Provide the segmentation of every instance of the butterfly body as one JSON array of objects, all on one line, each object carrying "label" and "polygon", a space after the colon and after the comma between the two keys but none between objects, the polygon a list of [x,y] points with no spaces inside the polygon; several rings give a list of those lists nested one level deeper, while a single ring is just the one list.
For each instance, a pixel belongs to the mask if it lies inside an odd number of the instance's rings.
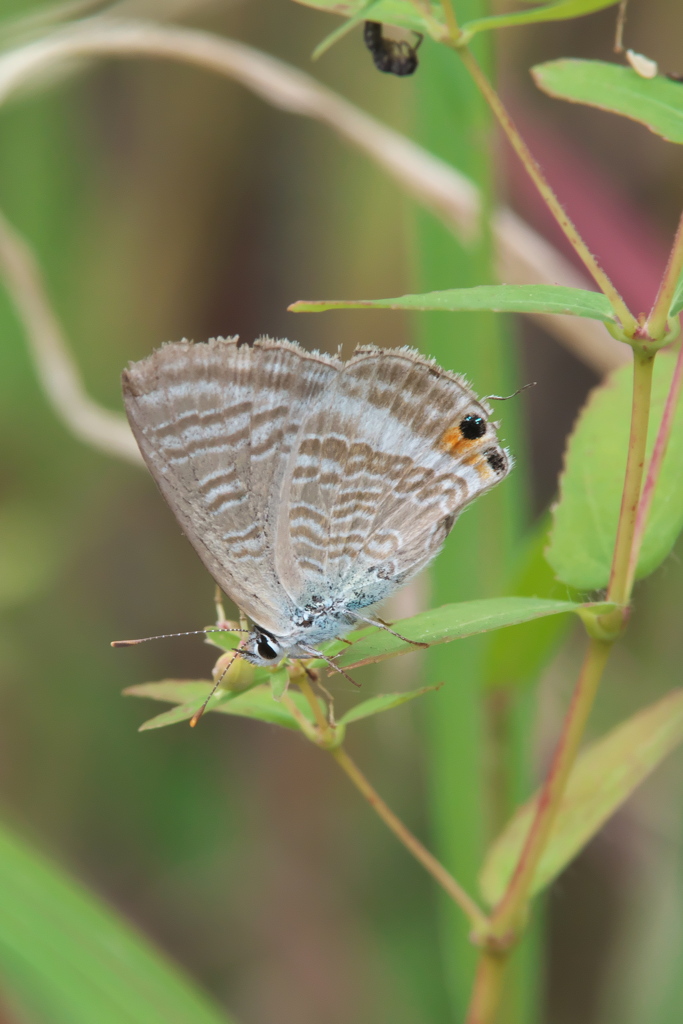
[{"label": "butterfly body", "polygon": [[241,652],[256,664],[272,664],[284,656],[311,657],[319,645],[365,622],[364,612],[392,594],[435,556],[462,508],[507,475],[512,461],[497,440],[488,409],[461,379],[409,349],[359,348],[348,362],[304,350],[294,343],[262,338],[249,347],[230,337],[197,344],[182,342],[167,344],[123,373],[125,408],[145,461],[181,526],[218,584],[256,624]]}]

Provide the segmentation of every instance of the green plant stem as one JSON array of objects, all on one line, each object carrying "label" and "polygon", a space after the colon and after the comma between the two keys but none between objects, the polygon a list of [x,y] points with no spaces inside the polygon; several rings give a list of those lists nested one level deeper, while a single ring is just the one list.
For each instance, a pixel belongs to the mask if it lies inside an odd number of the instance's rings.
[{"label": "green plant stem", "polygon": [[627,465],[611,572],[606,599],[624,608],[629,604],[631,583],[629,571],[643,478],[650,408],[654,353],[643,353],[636,349],[634,353],[632,410]]},{"label": "green plant stem", "polygon": [[669,313],[679,278],[683,269],[683,214],[682,212],[676,234],[665,272],[655,301],[645,326],[644,331],[649,338],[659,340],[663,337],[666,331]]},{"label": "green plant stem", "polygon": [[504,896],[493,912],[489,934],[494,941],[503,944],[513,940],[524,916],[536,869],[552,829],[583,734],[612,645],[606,641],[590,639],[588,648],[550,769],[537,802],[536,813],[514,873]]},{"label": "green plant stem", "polygon": [[[523,924],[536,870],[551,833],[613,643],[624,615],[620,608],[612,639],[591,638],[550,769],[537,802],[536,813],[507,890],[492,914],[487,938],[490,949],[481,954],[480,967],[472,997],[471,1012],[479,1015],[467,1017],[467,1024],[493,1024],[502,989],[500,976],[504,971],[507,957],[498,958],[494,972],[492,955],[511,946],[518,936]],[[628,573],[636,541],[636,527],[641,491],[650,406],[654,354],[635,349],[632,408],[628,456],[608,595],[608,599],[622,606],[628,604],[632,579]]]},{"label": "green plant stem", "polygon": [[472,996],[465,1020],[465,1024],[491,1024],[495,1019],[497,1011],[501,1001],[503,981],[509,955],[508,951],[498,953],[490,951],[483,951],[478,962]]},{"label": "green plant stem", "polygon": [[331,749],[330,753],[378,815],[408,850],[422,865],[463,911],[476,931],[485,931],[488,926],[488,918],[472,898],[443,866],[410,831],[381,798],[354,762],[342,747]]},{"label": "green plant stem", "polygon": [[[476,903],[450,873],[410,831],[379,795],[359,768],[342,747],[330,748],[330,753],[378,815],[408,850],[423,866],[463,911],[475,929],[481,931],[488,927],[488,918]],[[297,679],[297,684],[309,703],[315,718],[321,738],[325,739],[334,731],[326,719],[306,677]],[[293,707],[298,712],[297,719],[301,714],[289,698],[287,706],[294,715]]]},{"label": "green plant stem", "polygon": [[645,482],[638,506],[629,562],[626,588],[630,594],[635,578],[639,556],[655,490],[672,431],[676,411],[683,383],[683,342],[679,352],[664,410],[654,446]]},{"label": "green plant stem", "polygon": [[454,8],[451,0],[441,0],[441,4],[452,42],[456,42],[460,35],[461,34]]},{"label": "green plant stem", "polygon": [[622,297],[606,273],[598,263],[559,201],[520,134],[509,113],[468,47],[455,45],[458,54],[489,105],[508,140],[520,159],[552,214],[598,286],[608,299],[626,334],[631,335],[638,331],[638,321],[631,313]]},{"label": "green plant stem", "polygon": [[304,695],[312,710],[315,721],[320,731],[323,736],[330,732],[331,728],[323,713],[319,703],[314,694],[307,677],[305,675],[297,679],[297,684],[299,688]]}]

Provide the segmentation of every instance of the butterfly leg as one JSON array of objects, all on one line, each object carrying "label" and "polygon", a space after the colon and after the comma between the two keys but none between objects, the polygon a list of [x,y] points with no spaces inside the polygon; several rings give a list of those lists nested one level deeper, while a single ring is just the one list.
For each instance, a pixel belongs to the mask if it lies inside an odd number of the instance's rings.
[{"label": "butterfly leg", "polygon": [[396,637],[419,648],[428,648],[429,644],[413,640],[402,635],[392,629],[381,620],[376,618],[374,619],[351,612],[358,621],[362,621],[368,624],[387,631]]}]

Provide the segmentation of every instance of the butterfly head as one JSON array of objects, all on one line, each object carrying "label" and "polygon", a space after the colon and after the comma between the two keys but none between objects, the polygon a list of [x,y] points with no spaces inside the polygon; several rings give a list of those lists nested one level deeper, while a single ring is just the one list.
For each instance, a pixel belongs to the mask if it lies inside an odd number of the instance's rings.
[{"label": "butterfly head", "polygon": [[271,634],[256,625],[240,649],[240,654],[253,664],[262,667],[271,667],[275,665],[286,655],[287,649]]}]

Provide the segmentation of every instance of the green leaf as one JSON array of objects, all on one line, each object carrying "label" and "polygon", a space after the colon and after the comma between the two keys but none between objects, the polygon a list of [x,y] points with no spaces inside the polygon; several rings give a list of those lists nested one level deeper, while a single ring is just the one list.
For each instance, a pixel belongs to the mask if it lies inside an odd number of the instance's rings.
[{"label": "green leaf", "polygon": [[675,315],[683,310],[683,272],[678,280],[671,307],[669,313],[670,317]]},{"label": "green leaf", "polygon": [[[407,0],[377,0],[373,3],[371,12],[367,10],[367,0],[295,0],[303,5],[358,21],[371,13],[371,19],[386,24],[405,28],[430,35],[437,39],[443,38],[447,33],[441,4],[435,0],[420,0],[420,4]],[[326,44],[325,39],[320,46]]]},{"label": "green leaf", "polygon": [[[214,684],[207,682],[194,681],[184,684],[178,681],[166,680],[159,683],[148,683],[128,688],[124,693],[137,696],[151,697],[158,700],[181,701],[176,707],[149,720],[139,727],[141,732],[167,726],[191,719],[201,707]],[[219,690],[208,706],[205,713],[217,712],[260,720],[298,731],[299,726],[295,718],[274,698],[269,682],[256,685],[246,691],[239,692]],[[291,692],[290,697],[309,721],[313,722],[313,715],[305,698],[299,692]],[[269,681],[272,674],[264,670]]]},{"label": "green leaf", "polygon": [[[418,642],[431,645],[445,643],[468,636],[547,616],[576,611],[581,605],[574,602],[540,599],[532,597],[503,597],[448,604],[395,623],[393,627],[397,632]],[[346,648],[336,662],[344,668],[354,668],[401,654],[412,653],[419,648],[382,629],[377,629],[356,641],[352,647]]]},{"label": "green leaf", "polygon": [[[582,849],[647,776],[683,739],[683,690],[677,689],[657,703],[641,711],[596,742],[581,755],[572,772],[553,830],[534,877],[532,892],[537,893],[551,882]],[[481,891],[491,906],[501,898],[514,869],[532,821],[538,799],[538,795],[520,808],[488,853],[480,877]]]},{"label": "green leaf", "polygon": [[0,970],[4,989],[26,1012],[27,1018],[47,1024],[206,1024],[228,1024],[228,1018],[185,976],[181,968],[172,962],[106,904],[6,829],[0,826]]},{"label": "green leaf", "polygon": [[272,696],[275,701],[280,701],[287,691],[289,683],[289,672],[287,667],[282,667],[270,673],[269,682]]},{"label": "green leaf", "polygon": [[470,36],[479,31],[529,24],[570,19],[590,14],[617,4],[620,0],[556,0],[556,2],[540,5],[530,9],[486,17],[467,22],[462,25],[462,31]]},{"label": "green leaf", "polygon": [[368,699],[356,705],[344,714],[338,724],[343,725],[389,710],[430,692],[438,690],[443,684],[430,685],[411,691],[389,694],[383,694]]},{"label": "green leaf", "polygon": [[123,690],[123,694],[142,697],[146,697],[159,701],[176,704],[183,704],[191,701],[204,700],[213,684],[207,680],[186,680],[166,679],[158,682],[148,682],[131,686]]},{"label": "green leaf", "polygon": [[233,650],[238,646],[243,634],[227,630],[220,629],[215,626],[206,627],[206,642],[210,645],[225,651]]},{"label": "green leaf", "polygon": [[445,311],[486,311],[527,313],[531,312],[580,316],[612,323],[616,322],[608,300],[602,293],[555,285],[482,285],[469,288],[458,288],[377,300],[300,300],[287,307],[294,312],[318,312],[332,309],[357,308]]},{"label": "green leaf", "polygon": [[[553,511],[554,522],[546,556],[558,579],[580,590],[595,590],[607,586],[616,534],[628,447],[632,381],[632,368],[626,365],[613,373],[604,384],[592,391],[569,440],[565,461],[565,468],[560,481],[560,498]],[[644,538],[637,571],[638,579],[648,575],[666,558],[683,526],[683,406],[679,405]],[[648,442],[648,458],[651,453],[673,372],[676,355],[664,351],[656,357],[652,388],[652,411]]]},{"label": "green leaf", "polygon": [[605,62],[573,59],[562,59],[538,65],[531,70],[538,87],[549,95],[572,102],[584,104],[624,116],[641,123],[654,133],[671,142],[683,143],[683,85],[662,76],[649,79],[642,78],[630,67]]}]

